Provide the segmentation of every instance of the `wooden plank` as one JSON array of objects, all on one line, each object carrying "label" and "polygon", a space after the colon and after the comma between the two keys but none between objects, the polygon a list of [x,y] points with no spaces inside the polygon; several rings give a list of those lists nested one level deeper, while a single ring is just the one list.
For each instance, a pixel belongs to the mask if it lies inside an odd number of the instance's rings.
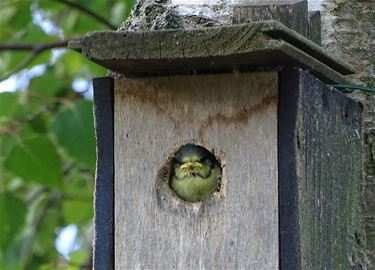
[{"label": "wooden plank", "polygon": [[296,148],[296,129],[299,92],[299,77],[296,71],[284,70],[279,76],[279,98],[278,121],[278,157],[279,197],[279,225],[280,251],[280,269],[288,269],[301,270],[301,265],[300,261],[301,259],[299,218],[298,205],[298,182],[296,158],[297,149]]},{"label": "wooden plank", "polygon": [[[279,269],[278,236],[278,187],[277,164],[277,72],[258,73],[140,78],[125,78],[116,80],[115,87],[115,269]],[[213,150],[223,166],[222,189],[204,202],[188,203],[173,195],[165,179],[166,175],[164,165],[179,145],[192,141]]]},{"label": "wooden plank", "polygon": [[310,56],[323,63],[332,69],[338,71],[342,74],[347,75],[355,73],[354,67],[332,57],[332,55],[327,54],[319,45],[312,41],[302,36],[298,35],[294,32],[287,29],[285,26],[281,25],[280,27],[275,27],[263,30],[268,35],[276,39],[280,39],[304,52]]},{"label": "wooden plank", "polygon": [[321,16],[320,11],[310,11],[308,17],[309,26],[308,31],[308,38],[320,46],[321,46]]},{"label": "wooden plank", "polygon": [[261,1],[253,1],[246,3],[241,3],[233,6],[233,24],[239,24],[259,21],[274,20],[278,21],[293,30],[306,37],[308,36],[308,6],[306,0],[271,1],[265,0]]},{"label": "wooden plank", "polygon": [[130,76],[185,74],[223,72],[230,72],[234,69],[274,65],[272,66],[289,65],[298,66],[315,72],[324,79],[330,81],[342,81],[341,74],[350,74],[354,72],[351,66],[331,56],[315,43],[289,29],[280,23],[275,21],[255,22],[249,24],[197,29],[187,29],[152,31],[134,31],[100,32],[89,33],[80,41],[71,42],[69,47],[79,51],[89,59],[114,71]]},{"label": "wooden plank", "polygon": [[114,136],[113,131],[113,110],[114,106],[113,99],[114,80],[109,77],[93,79],[94,93],[94,104],[95,126],[97,146],[97,153],[96,174],[94,204],[95,205],[94,226],[94,232],[93,269],[99,270],[104,269],[113,269],[114,255],[114,229],[113,224],[114,218],[113,214],[114,202],[114,194],[113,190],[114,178],[114,147],[113,140]]},{"label": "wooden plank", "polygon": [[334,89],[327,86],[306,73],[297,69],[282,71],[280,75],[279,145],[280,211],[280,237],[281,269],[364,269],[364,233],[362,211],[362,158],[361,105],[352,100]]}]

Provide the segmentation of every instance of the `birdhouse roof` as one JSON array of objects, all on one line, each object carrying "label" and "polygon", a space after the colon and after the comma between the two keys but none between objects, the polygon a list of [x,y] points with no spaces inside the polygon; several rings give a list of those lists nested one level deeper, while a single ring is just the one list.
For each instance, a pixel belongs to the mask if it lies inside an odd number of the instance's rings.
[{"label": "birdhouse roof", "polygon": [[331,56],[318,45],[301,35],[276,21],[262,21],[250,23],[218,27],[191,29],[161,30],[155,31],[109,31],[88,33],[81,40],[69,42],[69,47],[80,52],[90,60],[116,72],[132,76],[161,75],[232,72],[234,70],[247,70],[263,68],[271,68],[283,66],[297,66],[309,71],[317,77],[326,82],[341,83],[347,81],[343,75],[353,74],[354,70],[351,66]]}]

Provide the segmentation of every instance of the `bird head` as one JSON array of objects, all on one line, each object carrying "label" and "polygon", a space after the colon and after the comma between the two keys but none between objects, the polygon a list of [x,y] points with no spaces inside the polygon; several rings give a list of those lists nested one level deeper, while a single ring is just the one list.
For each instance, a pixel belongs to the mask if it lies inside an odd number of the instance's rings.
[{"label": "bird head", "polygon": [[221,168],[220,164],[212,153],[206,149],[198,145],[190,144],[182,145],[172,158],[172,170],[170,176],[169,183],[172,190],[185,201],[194,202],[205,199],[214,192],[220,190],[221,178]]},{"label": "bird head", "polygon": [[188,144],[181,147],[178,151],[175,156],[174,172],[177,177],[181,178],[192,175],[192,176],[199,175],[203,177],[207,177],[210,173],[210,170],[212,166],[212,163],[205,152],[207,150],[199,146],[191,144]]}]

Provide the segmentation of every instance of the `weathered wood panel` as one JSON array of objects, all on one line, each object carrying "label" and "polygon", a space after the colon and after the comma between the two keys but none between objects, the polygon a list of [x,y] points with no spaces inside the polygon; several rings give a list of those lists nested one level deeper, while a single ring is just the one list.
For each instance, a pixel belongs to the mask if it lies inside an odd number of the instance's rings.
[{"label": "weathered wood panel", "polygon": [[321,45],[321,16],[320,11],[309,11],[308,16],[308,21],[309,25],[308,30],[308,38],[319,45]]},{"label": "weathered wood panel", "polygon": [[233,12],[233,23],[235,24],[252,22],[259,21],[274,20],[279,21],[291,29],[306,37],[308,36],[308,6],[306,0],[270,1],[269,0],[263,1],[254,1],[254,0],[247,3],[241,3],[238,5],[234,5]]},{"label": "weathered wood panel", "polygon": [[296,69],[282,71],[280,77],[279,145],[280,211],[281,269],[364,269],[363,255],[364,233],[362,211],[361,207],[362,191],[362,156],[361,105],[350,99],[336,90],[327,86],[306,73]]},{"label": "weathered wood panel", "polygon": [[[279,269],[277,145],[277,84],[278,76],[276,72],[263,73],[162,77],[150,78],[120,79],[115,82],[115,269],[267,269]],[[193,204],[184,202],[172,194],[158,177],[163,174],[162,167],[178,145],[192,141],[213,149],[223,165],[222,189],[206,201]]]},{"label": "weathered wood panel", "polygon": [[95,207],[94,224],[94,233],[93,267],[97,270],[106,269],[113,269],[114,255],[114,218],[113,214],[114,204],[114,193],[113,189],[114,185],[114,136],[113,132],[114,128],[113,118],[114,104],[114,78],[104,77],[102,78],[97,78],[93,80],[94,92],[94,106],[95,124],[97,147],[97,153],[96,174],[94,203]]},{"label": "weathered wood panel", "polygon": [[[325,49],[330,53],[337,56],[351,64],[355,67],[356,73],[349,78],[358,84],[361,85],[375,86],[375,55],[374,51],[375,43],[375,12],[373,0],[361,1],[347,1],[343,2],[334,0],[309,1],[322,12],[322,42]],[[364,153],[363,157],[365,166],[363,166],[365,182],[365,198],[364,202],[366,206],[365,211],[367,249],[368,267],[369,270],[375,269],[375,160],[375,145],[371,138],[375,138],[375,96],[361,91],[355,91],[350,96],[355,99],[360,101],[364,105],[363,124]]]},{"label": "weathered wood panel", "polygon": [[187,29],[152,31],[126,31],[96,32],[87,34],[79,41],[73,41],[69,43],[69,47],[79,51],[89,59],[116,72],[132,76],[184,74],[222,72],[231,72],[234,68],[252,68],[262,66],[270,66],[291,65],[307,69],[323,80],[331,82],[341,82],[346,80],[339,74],[353,74],[352,68],[340,60],[333,58],[322,50],[320,46],[291,30],[277,21],[266,21],[247,24],[197,29]]}]

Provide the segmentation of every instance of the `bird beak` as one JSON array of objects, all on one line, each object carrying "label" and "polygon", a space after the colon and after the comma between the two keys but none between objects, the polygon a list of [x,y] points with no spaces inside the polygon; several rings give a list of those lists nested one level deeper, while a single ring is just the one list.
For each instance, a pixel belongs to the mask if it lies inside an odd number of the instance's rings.
[{"label": "bird beak", "polygon": [[186,171],[191,171],[193,172],[197,170],[198,169],[202,168],[202,164],[198,162],[188,162],[186,163],[181,166],[181,170]]}]

